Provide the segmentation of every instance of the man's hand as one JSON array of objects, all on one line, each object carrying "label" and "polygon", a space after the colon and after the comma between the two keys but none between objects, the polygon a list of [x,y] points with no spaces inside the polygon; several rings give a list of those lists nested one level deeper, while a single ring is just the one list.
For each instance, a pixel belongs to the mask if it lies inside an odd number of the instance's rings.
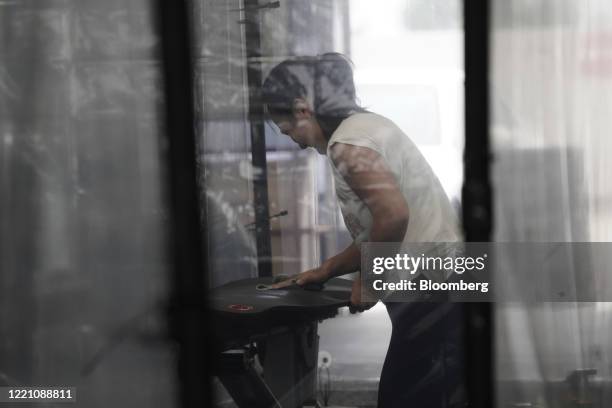
[{"label": "man's hand", "polygon": [[374,306],[378,302],[362,302],[362,287],[361,276],[359,275],[353,282],[351,296],[350,300],[351,304],[349,307],[350,312],[353,313],[362,312],[369,309]]},{"label": "man's hand", "polygon": [[325,265],[321,266],[292,276],[286,280],[275,284],[270,287],[273,289],[280,289],[296,284],[300,286],[303,286],[310,283],[323,283],[330,279],[331,275],[328,269]]}]

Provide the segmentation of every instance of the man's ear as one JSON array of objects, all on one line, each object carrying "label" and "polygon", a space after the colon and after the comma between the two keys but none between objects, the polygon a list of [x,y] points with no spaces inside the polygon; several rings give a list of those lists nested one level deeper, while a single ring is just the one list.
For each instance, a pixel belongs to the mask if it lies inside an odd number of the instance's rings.
[{"label": "man's ear", "polygon": [[309,119],[312,115],[312,111],[308,103],[305,99],[301,98],[295,98],[293,102],[292,111],[293,111],[293,115],[295,119]]}]

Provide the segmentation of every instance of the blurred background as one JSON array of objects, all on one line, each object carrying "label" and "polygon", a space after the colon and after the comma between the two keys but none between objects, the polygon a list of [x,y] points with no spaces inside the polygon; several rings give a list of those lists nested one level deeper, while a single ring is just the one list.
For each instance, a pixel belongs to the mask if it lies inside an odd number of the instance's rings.
[{"label": "blurred background", "polygon": [[[0,385],[58,384],[78,387],[79,406],[177,406],[176,344],[169,339],[165,308],[170,289],[169,209],[162,68],[159,31],[155,23],[156,2],[145,0],[95,2],[66,0],[0,1]],[[245,19],[245,2],[238,0],[194,0],[190,3],[198,173],[202,185],[199,194],[204,219],[209,287],[261,274],[262,237],[269,242],[268,264],[273,275],[290,275],[316,266],[351,243],[334,196],[330,169],[325,157],[299,148],[266,123],[264,127],[265,169],[253,164],[252,124],[249,120],[249,71],[255,63],[263,77],[275,64],[294,56],[339,52],[352,60],[360,105],[395,121],[423,152],[460,215],[463,174],[464,117],[463,7],[459,0],[283,0],[275,2],[260,1],[258,32],[261,53],[254,58],[249,45],[253,30]],[[603,0],[491,0],[490,138],[491,144],[495,242],[606,242],[612,240],[612,165],[608,159],[612,149],[612,4]],[[608,406],[612,400],[612,306],[604,302],[585,303],[494,304],[497,406],[502,407]],[[319,325],[320,348],[333,358],[328,372],[321,372],[330,403],[348,406],[375,406],[377,384],[392,327],[381,303],[364,314],[352,315],[345,311]],[[271,217],[269,232],[256,232],[256,215],[263,174],[268,197],[264,208]],[[215,381],[216,406],[232,406],[221,385]],[[579,378],[580,398],[574,391],[574,378]]]}]

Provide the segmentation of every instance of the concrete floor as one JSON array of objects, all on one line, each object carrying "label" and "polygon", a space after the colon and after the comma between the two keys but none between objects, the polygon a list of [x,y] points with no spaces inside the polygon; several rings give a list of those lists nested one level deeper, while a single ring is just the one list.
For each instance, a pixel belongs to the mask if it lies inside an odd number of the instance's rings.
[{"label": "concrete floor", "polygon": [[[331,356],[331,362],[329,366],[329,372],[319,368],[319,399],[321,403],[327,401],[328,405],[323,405],[332,408],[372,408],[376,407],[378,384],[391,333],[391,324],[384,304],[380,303],[366,312],[352,315],[347,308],[342,308],[337,316],[319,324],[319,351]],[[218,390],[216,408],[232,408],[236,406],[217,380],[216,390]],[[323,392],[325,381],[329,381],[329,392],[326,398]]]},{"label": "concrete floor", "polygon": [[361,381],[378,381],[388,346],[391,333],[391,324],[385,306],[379,302],[376,306],[365,312],[357,314],[350,314],[347,308],[342,309],[337,317],[322,322],[319,326],[319,350],[327,352],[331,355],[330,373],[332,377],[342,380]]}]

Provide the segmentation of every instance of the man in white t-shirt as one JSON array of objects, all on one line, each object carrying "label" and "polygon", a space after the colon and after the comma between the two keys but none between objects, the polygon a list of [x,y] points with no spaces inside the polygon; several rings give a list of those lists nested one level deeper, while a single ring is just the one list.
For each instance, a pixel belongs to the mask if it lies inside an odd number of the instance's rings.
[{"label": "man in white t-shirt", "polygon": [[[355,91],[350,64],[340,54],[326,54],[320,57],[306,57],[285,61],[272,70],[264,83],[262,95],[270,116],[282,132],[304,148],[311,147],[328,157],[332,166],[336,193],[346,225],[354,240],[348,248],[325,261],[320,267],[303,272],[275,286],[281,288],[294,283],[301,285],[314,282],[324,282],[332,277],[359,271],[361,258],[360,247],[361,242],[456,242],[461,240],[457,219],[439,181],[424,158],[409,138],[390,120],[360,108],[355,101]],[[463,390],[463,357],[461,343],[461,308],[457,304],[416,302],[408,303],[385,302],[393,327],[391,340],[380,381],[378,406],[382,408],[414,406],[419,408],[434,407],[457,407],[466,405]],[[361,279],[355,279],[350,302],[358,309],[368,308],[361,301]]]}]

